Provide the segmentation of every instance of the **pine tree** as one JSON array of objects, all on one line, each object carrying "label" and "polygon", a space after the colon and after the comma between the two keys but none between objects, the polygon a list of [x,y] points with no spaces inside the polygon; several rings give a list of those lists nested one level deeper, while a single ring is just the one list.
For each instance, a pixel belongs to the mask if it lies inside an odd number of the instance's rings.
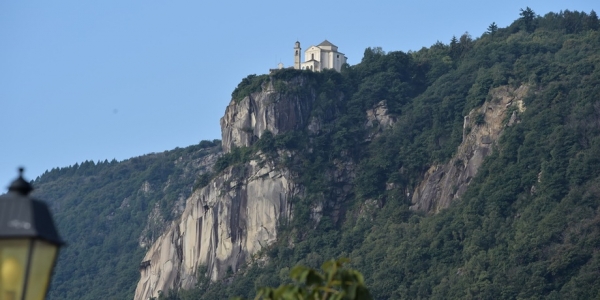
[{"label": "pine tree", "polygon": [[535,17],[535,13],[530,7],[526,7],[526,9],[520,9],[520,14],[521,18],[520,19],[523,23],[526,31],[531,32],[535,29],[534,22]]},{"label": "pine tree", "polygon": [[497,24],[494,22],[490,24],[487,29],[487,33],[488,33],[493,36],[496,32],[497,32],[498,28]]},{"label": "pine tree", "polygon": [[593,9],[588,16],[586,24],[588,29],[594,30],[598,30],[600,27],[600,23],[597,15],[595,11]]}]

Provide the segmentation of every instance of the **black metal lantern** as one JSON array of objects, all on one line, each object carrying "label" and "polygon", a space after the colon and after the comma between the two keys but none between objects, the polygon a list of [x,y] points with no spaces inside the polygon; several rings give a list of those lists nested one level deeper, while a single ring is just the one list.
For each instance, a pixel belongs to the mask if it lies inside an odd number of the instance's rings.
[{"label": "black metal lantern", "polygon": [[64,243],[59,236],[48,208],[45,203],[27,196],[33,189],[32,185],[22,178],[23,169],[19,168],[20,176],[10,185],[8,193],[0,196],[0,300],[40,300],[45,298],[59,249]]}]

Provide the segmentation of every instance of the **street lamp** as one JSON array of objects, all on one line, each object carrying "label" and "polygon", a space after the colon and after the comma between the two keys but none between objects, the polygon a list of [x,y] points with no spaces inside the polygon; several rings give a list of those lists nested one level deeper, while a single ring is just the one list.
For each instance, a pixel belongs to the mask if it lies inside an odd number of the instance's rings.
[{"label": "street lamp", "polygon": [[33,189],[32,185],[22,178],[23,168],[20,168],[18,178],[11,183],[8,193],[0,196],[0,300],[41,300],[45,298],[59,249],[64,243],[59,236],[47,206],[42,202],[27,196]]}]

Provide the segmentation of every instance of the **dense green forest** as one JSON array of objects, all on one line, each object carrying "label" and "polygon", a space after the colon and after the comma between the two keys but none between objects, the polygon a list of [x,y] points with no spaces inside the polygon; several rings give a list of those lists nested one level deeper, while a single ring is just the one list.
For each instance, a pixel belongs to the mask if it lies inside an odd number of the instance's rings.
[{"label": "dense green forest", "polygon": [[48,201],[53,211],[57,227],[67,246],[61,249],[48,299],[131,299],[139,276],[138,268],[145,251],[139,244],[150,242],[160,234],[166,222],[179,215],[184,199],[190,195],[198,175],[206,171],[200,160],[220,152],[220,141],[203,141],[198,145],[136,157],[121,162],[113,161],[96,162],[88,161],[65,168],[56,168],[45,173],[34,181],[34,196]]},{"label": "dense green forest", "polygon": [[[385,52],[379,48],[367,48],[360,64],[345,67],[341,73],[284,70],[270,76],[248,76],[231,95],[238,100],[260,89],[262,82],[273,80],[278,91],[291,95],[316,90],[318,97],[312,114],[324,123],[317,134],[305,129],[279,135],[265,134],[252,148],[238,148],[220,158],[214,172],[248,160],[258,150],[276,157],[278,148],[295,152],[293,159],[282,159],[282,166],[294,170],[307,191],[305,198],[295,199],[294,219],[281,225],[279,242],[264,251],[268,263],[255,263],[219,282],[200,281],[195,289],[164,294],[163,299],[224,299],[235,296],[253,297],[258,287],[287,283],[289,270],[296,264],[318,267],[326,260],[337,257],[350,257],[350,266],[364,273],[366,284],[376,299],[469,299],[474,298],[497,299],[587,299],[600,297],[600,257],[597,250],[600,245],[600,156],[600,37],[598,17],[593,11],[589,13],[566,11],[539,16],[526,7],[515,22],[505,29],[491,23],[486,34],[474,39],[468,33],[414,52]],[[430,165],[450,160],[462,140],[464,116],[488,100],[490,89],[501,86],[517,87],[527,85],[530,91],[525,100],[526,110],[521,116],[521,122],[505,129],[491,156],[487,158],[464,196],[449,208],[435,215],[409,210],[410,200],[404,193],[414,189]],[[369,128],[365,128],[365,111],[385,99],[390,112],[398,117],[394,128],[369,141]],[[326,175],[343,163],[353,164],[357,169],[351,192],[341,199],[338,184]],[[310,207],[316,203],[324,204],[323,216],[318,223],[311,218]],[[311,82],[305,90],[285,84],[295,76]],[[377,205],[364,209],[374,200]]]},{"label": "dense green forest", "polygon": [[[294,218],[281,223],[277,242],[261,252],[263,259],[214,284],[201,277],[195,289],[165,293],[163,299],[226,299],[236,296],[254,298],[257,288],[289,282],[289,271],[298,264],[314,268],[335,257],[349,257],[349,267],[360,271],[374,299],[461,299],[600,298],[600,211],[600,24],[596,13],[566,11],[539,16],[527,7],[510,26],[501,29],[493,22],[482,36],[474,38],[467,33],[413,52],[387,51],[377,47],[366,49],[361,63],[343,68],[341,72],[282,70],[271,75],[247,76],[231,94],[235,101],[260,90],[264,82],[273,79],[275,88],[284,95],[296,95],[316,91],[317,99],[310,114],[322,122],[318,133],[307,128],[277,135],[266,133],[250,148],[236,148],[217,159],[221,144],[217,141],[118,162],[89,162],[50,171],[35,180],[36,196],[50,201],[60,232],[70,245],[62,251],[48,299],[131,299],[139,276],[138,267],[143,255],[142,240],[151,241],[168,220],[178,217],[178,204],[194,190],[208,183],[212,176],[231,166],[246,162],[259,150],[293,172],[306,191],[304,198],[293,199]],[[436,215],[410,210],[411,200],[405,193],[413,191],[431,165],[449,161],[462,141],[464,116],[490,98],[490,89],[502,86],[518,87],[526,84],[529,88],[520,122],[507,128],[461,199]],[[373,128],[365,127],[366,111],[384,99],[396,120],[394,127],[373,136]],[[327,176],[342,165],[352,166],[351,191],[340,193],[344,184]],[[199,168],[198,159],[215,154],[215,163],[211,171]],[[310,213],[315,203],[323,206],[323,215],[317,223]],[[309,84],[302,88],[287,83],[299,76]],[[295,154],[290,158],[278,158],[281,148]]]}]

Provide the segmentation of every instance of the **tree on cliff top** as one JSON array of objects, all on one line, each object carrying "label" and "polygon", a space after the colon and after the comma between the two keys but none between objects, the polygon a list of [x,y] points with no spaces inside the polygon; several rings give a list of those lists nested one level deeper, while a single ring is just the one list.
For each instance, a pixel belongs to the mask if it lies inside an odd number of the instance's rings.
[{"label": "tree on cliff top", "polygon": [[526,31],[531,32],[535,29],[534,22],[535,17],[535,13],[530,7],[526,7],[526,9],[520,9],[520,16],[521,16],[520,20],[522,21]]}]

